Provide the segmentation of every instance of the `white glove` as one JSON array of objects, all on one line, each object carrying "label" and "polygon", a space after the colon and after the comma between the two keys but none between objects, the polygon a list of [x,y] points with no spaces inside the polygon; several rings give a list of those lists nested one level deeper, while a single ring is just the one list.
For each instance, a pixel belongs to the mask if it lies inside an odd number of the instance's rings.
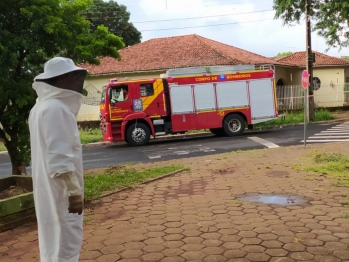
[{"label": "white glove", "polygon": [[82,212],[84,207],[83,206],[83,198],[81,192],[81,188],[79,182],[75,173],[71,171],[59,175],[57,178],[61,180],[63,185],[67,191],[69,195],[68,201],[69,201],[68,213],[77,213],[80,215]]}]

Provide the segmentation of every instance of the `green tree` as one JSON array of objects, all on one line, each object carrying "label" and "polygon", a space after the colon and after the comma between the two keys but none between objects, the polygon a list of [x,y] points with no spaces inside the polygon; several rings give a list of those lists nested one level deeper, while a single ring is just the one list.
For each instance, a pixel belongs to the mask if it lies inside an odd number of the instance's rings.
[{"label": "green tree", "polygon": [[283,53],[279,53],[275,56],[278,57],[283,57],[288,56],[294,54],[291,52],[281,52]]},{"label": "green tree", "polygon": [[[313,31],[317,31],[317,33],[325,39],[328,46],[341,48],[349,45],[349,32],[347,29],[349,25],[349,1],[341,0],[307,0],[310,6],[310,10],[309,14],[312,20],[312,24],[314,24]],[[275,18],[281,18],[284,22],[284,24],[293,25],[291,24],[299,23],[305,13],[306,7],[306,0],[274,0],[273,8],[276,10]]]},{"label": "green tree", "polygon": [[127,7],[123,5],[119,5],[116,1],[110,0],[109,2],[105,2],[102,0],[93,0],[93,5],[90,6],[84,14],[91,24],[92,31],[100,25],[103,25],[109,28],[110,32],[121,37],[127,47],[141,42],[141,34],[132,23],[129,22],[130,17],[130,13],[127,11]]},{"label": "green tree", "polygon": [[44,62],[53,57],[58,55],[72,58],[76,63],[80,62],[99,63],[98,56],[111,56],[119,59],[118,49],[125,47],[121,38],[110,33],[106,27],[101,26],[92,32],[90,28],[90,24],[80,13],[85,10],[91,4],[91,0],[0,0],[0,117],[0,140],[8,150],[12,165],[12,173],[16,175],[21,174],[30,161],[30,154],[29,133],[27,120],[31,109],[35,102],[36,94],[31,87],[34,76],[42,71]]}]

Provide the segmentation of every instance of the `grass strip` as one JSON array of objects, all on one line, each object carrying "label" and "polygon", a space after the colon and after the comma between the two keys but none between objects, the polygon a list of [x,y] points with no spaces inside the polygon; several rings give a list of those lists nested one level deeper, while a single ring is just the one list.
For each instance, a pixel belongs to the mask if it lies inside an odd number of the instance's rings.
[{"label": "grass strip", "polygon": [[309,155],[311,159],[310,163],[306,165],[294,165],[293,168],[297,170],[301,170],[318,174],[325,176],[331,179],[335,179],[336,181],[335,185],[338,186],[349,187],[349,159],[346,155],[339,153],[329,152],[323,153],[319,153],[316,151],[312,151]]},{"label": "grass strip", "polygon": [[[280,125],[288,125],[299,124],[304,122],[304,113],[303,111],[301,112],[283,112],[285,113],[282,113],[286,115],[285,119],[278,118],[278,119],[256,124],[254,126],[255,129],[261,129],[265,128],[269,126]],[[325,109],[320,109],[315,111],[315,120],[310,122],[315,122],[333,120],[336,118],[327,110]]]},{"label": "grass strip", "polygon": [[89,130],[81,130],[79,131],[80,135],[81,144],[86,144],[98,142],[102,142],[103,140],[102,135],[100,129],[91,129]]},{"label": "grass strip", "polygon": [[85,185],[85,199],[88,200],[93,199],[102,195],[105,193],[126,187],[131,187],[135,186],[139,184],[164,175],[169,173],[184,168],[180,165],[174,165],[137,170],[131,165],[119,165],[107,169],[104,173],[95,175],[88,175],[84,177]]}]

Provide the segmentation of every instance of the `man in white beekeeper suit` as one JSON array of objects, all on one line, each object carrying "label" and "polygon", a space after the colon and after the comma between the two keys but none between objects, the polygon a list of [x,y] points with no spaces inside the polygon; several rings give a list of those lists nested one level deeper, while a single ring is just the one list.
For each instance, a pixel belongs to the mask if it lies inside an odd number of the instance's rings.
[{"label": "man in white beekeeper suit", "polygon": [[83,85],[87,73],[86,69],[77,67],[71,59],[60,57],[56,57],[45,63],[44,72],[34,79],[33,87],[37,93],[38,97],[37,101],[30,113],[29,119],[32,165],[33,190],[38,227],[38,234],[41,262],[78,262],[83,236],[83,199],[84,189],[81,147],[76,118],[81,106]]}]

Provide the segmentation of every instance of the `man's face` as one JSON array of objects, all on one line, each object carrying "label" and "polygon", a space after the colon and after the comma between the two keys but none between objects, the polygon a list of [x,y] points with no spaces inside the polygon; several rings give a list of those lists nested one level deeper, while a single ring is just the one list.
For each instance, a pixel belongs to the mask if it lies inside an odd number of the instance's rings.
[{"label": "man's face", "polygon": [[81,94],[83,90],[83,86],[84,82],[87,72],[84,70],[80,70],[78,71],[74,71],[57,77],[56,79],[55,86],[59,88],[70,90],[77,92]]}]

